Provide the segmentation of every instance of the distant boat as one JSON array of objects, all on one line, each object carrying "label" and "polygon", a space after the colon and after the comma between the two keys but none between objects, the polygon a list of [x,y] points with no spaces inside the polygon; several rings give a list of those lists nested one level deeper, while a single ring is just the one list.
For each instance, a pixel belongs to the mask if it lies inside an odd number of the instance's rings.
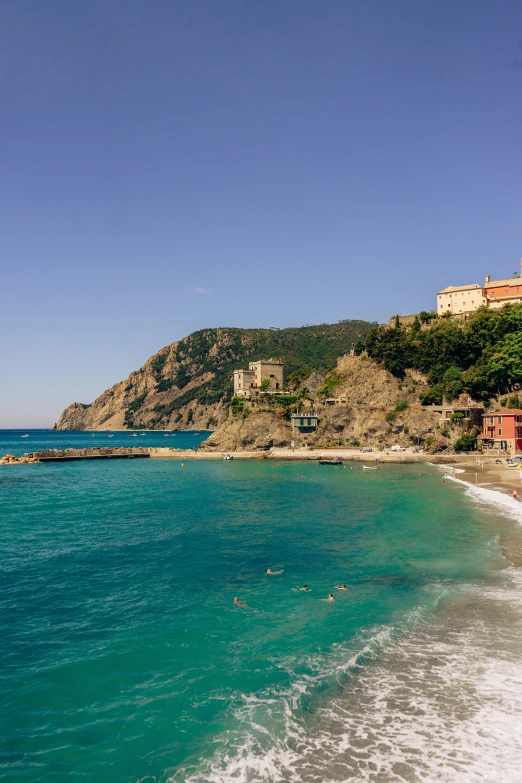
[{"label": "distant boat", "polygon": [[137,437],[137,435],[138,434],[134,433],[129,436],[133,437]]},{"label": "distant boat", "polygon": [[363,469],[368,470],[377,470],[381,469],[381,466],[379,465],[375,466],[371,466],[363,465]]},{"label": "distant boat", "polygon": [[25,434],[20,437],[25,438],[29,437],[29,434]]},{"label": "distant boat", "polygon": [[229,460],[233,460],[233,456],[229,454],[226,455],[222,458],[227,461]]},{"label": "distant boat", "polygon": [[323,465],[343,465],[342,460],[328,459],[323,459],[325,460],[320,460],[319,459],[318,464]]},{"label": "distant boat", "polygon": [[113,434],[109,434],[108,437],[113,437]]},{"label": "distant boat", "polygon": [[140,433],[140,436],[144,436],[147,434],[145,433]]}]

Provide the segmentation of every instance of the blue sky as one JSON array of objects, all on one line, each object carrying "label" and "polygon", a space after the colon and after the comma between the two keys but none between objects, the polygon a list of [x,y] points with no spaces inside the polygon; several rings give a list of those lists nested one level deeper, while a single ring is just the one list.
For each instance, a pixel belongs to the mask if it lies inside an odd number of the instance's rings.
[{"label": "blue sky", "polygon": [[522,252],[522,10],[521,2],[293,0],[91,0],[86,4],[63,0],[4,0],[0,12],[0,100],[2,108],[0,164],[1,361],[0,427],[50,426],[70,401],[87,402],[135,369],[159,348],[199,328],[217,326],[288,326],[356,318],[383,321],[395,312],[408,313],[434,307],[436,291],[446,285],[482,281],[485,273],[504,278],[517,269]]}]

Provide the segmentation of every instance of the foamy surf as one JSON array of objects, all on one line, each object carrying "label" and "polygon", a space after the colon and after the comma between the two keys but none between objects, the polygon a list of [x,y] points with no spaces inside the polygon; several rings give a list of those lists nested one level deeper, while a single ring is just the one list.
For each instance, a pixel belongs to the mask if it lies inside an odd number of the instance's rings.
[{"label": "foamy surf", "polygon": [[282,693],[247,699],[235,712],[236,727],[218,739],[219,747],[213,758],[192,770],[181,770],[170,780],[191,783],[259,783],[269,781],[340,783],[347,780],[374,783],[452,783],[457,780],[466,783],[519,783],[522,754],[522,663],[518,641],[522,632],[522,581],[515,573],[516,591],[503,584],[483,589],[468,587],[428,623],[420,623],[410,634],[399,639],[388,633],[385,644],[370,644],[372,656],[342,688],[318,701],[313,711],[296,713],[296,694]]}]

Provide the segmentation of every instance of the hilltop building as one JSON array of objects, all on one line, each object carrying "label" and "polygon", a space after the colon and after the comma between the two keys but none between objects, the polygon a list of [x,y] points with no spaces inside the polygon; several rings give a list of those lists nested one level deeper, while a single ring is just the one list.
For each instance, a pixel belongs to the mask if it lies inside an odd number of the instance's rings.
[{"label": "hilltop building", "polygon": [[512,454],[515,452],[522,452],[522,410],[518,409],[509,409],[495,412],[494,414],[483,414],[483,428],[482,441],[484,449],[498,449],[506,451]]},{"label": "hilltop building", "polygon": [[283,363],[281,359],[273,359],[263,360],[255,362],[250,362],[248,369],[234,371],[234,395],[250,398],[260,393],[263,381],[269,380],[268,384],[264,384],[263,392],[275,394],[283,392]]},{"label": "hilltop building", "polygon": [[513,304],[522,302],[522,258],[520,264],[520,274],[512,278],[492,281],[490,275],[486,275],[484,286],[473,284],[462,286],[450,286],[437,293],[437,312],[440,316],[448,312],[455,315],[469,313],[474,311],[483,306],[489,309],[499,309],[506,304]]}]

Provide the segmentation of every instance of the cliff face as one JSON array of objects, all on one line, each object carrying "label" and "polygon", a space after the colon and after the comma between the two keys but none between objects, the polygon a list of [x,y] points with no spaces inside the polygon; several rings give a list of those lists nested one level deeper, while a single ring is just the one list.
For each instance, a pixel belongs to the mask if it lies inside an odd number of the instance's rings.
[{"label": "cliff face", "polygon": [[248,362],[273,356],[282,358],[285,364],[285,377],[301,366],[323,374],[333,367],[338,357],[347,352],[354,343],[364,338],[373,325],[362,321],[343,321],[337,324],[284,329],[243,329],[225,328],[201,330],[162,349],[125,380],[112,386],[90,404],[74,403],[64,410],[55,425],[55,429],[111,429],[134,428],[165,429],[183,428],[196,429],[214,429],[228,420],[228,406],[233,390],[232,376],[234,369],[248,366]]},{"label": "cliff face", "polygon": [[[451,446],[467,426],[448,423],[441,427],[438,414],[420,405],[419,394],[427,389],[426,379],[419,372],[407,371],[403,379],[399,380],[369,358],[345,356],[338,360],[336,369],[326,377],[325,387],[330,399],[339,399],[339,405],[324,406],[305,380],[319,417],[319,426],[314,433],[300,434],[292,430],[289,422],[281,419],[281,409],[274,408],[273,412],[262,411],[255,403],[247,405],[245,411],[230,415],[199,448],[220,451],[249,450],[265,445],[286,446],[293,440],[296,446],[304,444],[311,446],[357,445],[388,448],[396,444],[407,448],[434,438],[428,450],[439,451]],[[304,401],[302,407],[303,413],[312,403]],[[317,376],[313,383],[317,389]]]}]

